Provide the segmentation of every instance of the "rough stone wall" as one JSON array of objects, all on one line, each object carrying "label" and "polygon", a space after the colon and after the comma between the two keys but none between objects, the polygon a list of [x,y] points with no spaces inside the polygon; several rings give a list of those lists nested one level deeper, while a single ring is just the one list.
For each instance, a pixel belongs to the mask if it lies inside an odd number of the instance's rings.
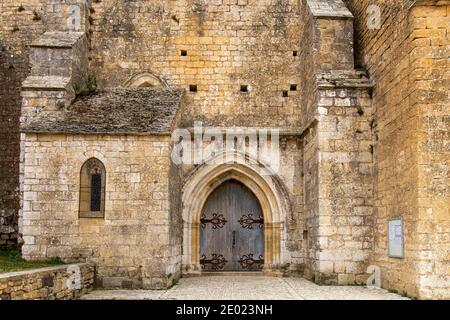
[{"label": "rough stone wall", "polygon": [[366,270],[369,256],[372,251],[373,207],[373,137],[371,125],[372,119],[372,111],[371,100],[366,87],[319,87],[319,100],[316,120],[307,130],[303,138],[303,153],[305,221],[304,225],[306,276],[320,283],[331,284],[345,284],[364,283],[367,278]]},{"label": "rough stone wall", "polygon": [[304,117],[302,123],[305,208],[304,227],[305,249],[305,276],[319,283],[332,284],[345,284],[364,283],[367,277],[366,272],[367,261],[372,248],[372,220],[373,210],[372,163],[372,109],[370,97],[370,84],[364,71],[354,71],[353,54],[353,17],[341,0],[331,1],[307,0],[302,14],[305,25],[302,37],[305,41],[302,51],[304,82],[308,84],[306,91],[301,94],[302,108]]},{"label": "rough stone wall", "polygon": [[[450,228],[448,180],[449,174],[448,146],[448,89],[449,85],[448,68],[448,55],[449,1],[418,1],[413,7],[410,1],[346,1],[356,16],[357,61],[366,68],[375,82],[373,101],[376,117],[377,141],[375,151],[376,162],[375,197],[375,234],[374,251],[371,261],[382,268],[383,287],[392,288],[412,296],[422,298],[449,298],[449,258],[448,243]],[[388,258],[387,249],[387,229],[388,219],[402,216],[404,223],[405,259]],[[381,14],[381,29],[368,29],[367,22],[370,18],[367,10],[369,4],[378,4]]]},{"label": "rough stone wall", "polygon": [[[87,293],[93,289],[95,273],[95,265],[86,263],[67,266],[61,266],[44,268],[17,272],[0,274],[0,300],[70,300],[79,298],[82,295]],[[71,286],[75,283],[74,287],[69,287],[68,280]]]},{"label": "rough stone wall", "polygon": [[0,148],[1,152],[0,161],[0,246],[14,246],[17,240],[18,232],[19,186],[19,167],[20,153],[19,122],[21,101],[20,92],[21,83],[25,78],[29,71],[28,63],[29,57],[27,46],[33,39],[43,31],[43,21],[33,20],[33,11],[40,12],[40,1],[34,0],[25,1],[22,9],[17,1],[4,0],[0,4],[0,124]]},{"label": "rough stone wall", "polygon": [[300,97],[302,112],[300,131],[302,131],[301,151],[302,159],[301,168],[302,174],[301,186],[303,190],[303,196],[302,200],[303,208],[303,215],[301,215],[301,228],[299,232],[303,241],[302,251],[304,255],[304,276],[313,280],[316,270],[318,269],[316,257],[317,253],[320,249],[318,242],[318,232],[319,222],[316,218],[319,213],[318,200],[319,196],[318,167],[318,159],[317,122],[315,117],[317,112],[318,92],[315,74],[316,72],[316,64],[311,62],[316,61],[315,56],[318,49],[317,31],[316,22],[308,7],[306,2],[304,2],[301,9],[301,19],[303,22],[303,30],[300,38],[302,42],[300,54],[302,61],[300,72],[302,79],[302,88],[300,93]]},{"label": "rough stone wall", "polygon": [[29,122],[32,118],[43,114],[50,119],[56,118],[58,113],[66,108],[69,108],[77,93],[86,90],[87,68],[87,48],[88,46],[86,36],[80,32],[44,32],[46,33],[31,43],[30,47],[31,65],[30,75],[22,82],[22,90],[21,95],[23,98],[22,104],[21,121],[23,123]]},{"label": "rough stone wall", "polygon": [[[179,1],[175,6],[173,2],[137,2],[133,3],[121,1],[111,2],[93,2],[90,10],[92,25],[88,33],[92,40],[90,73],[96,76],[100,87],[121,85],[129,76],[142,72],[151,72],[162,77],[170,85],[187,87],[191,84],[198,85],[198,92],[190,94],[187,99],[188,109],[183,115],[184,125],[191,125],[189,114],[197,119],[209,119],[209,124],[224,125],[269,125],[294,128],[299,119],[297,97],[301,87],[298,81],[298,36],[300,32],[297,3],[293,1],[272,1],[262,2],[232,1],[209,3]],[[296,137],[285,136],[282,176],[288,186],[295,212],[294,216],[288,217],[289,231],[286,235],[287,250],[292,262],[291,270],[297,272],[302,260],[300,252],[301,242],[301,225],[297,218],[302,210],[299,156]],[[177,215],[181,209],[180,196],[181,183],[178,179],[180,171],[172,166],[169,174],[173,183],[170,190],[170,227],[164,255],[169,277],[178,271],[177,265],[180,254],[180,219]],[[35,259],[42,255],[62,253],[61,246],[49,247],[46,243],[39,249],[29,236],[39,231],[28,229],[29,186],[26,178],[35,168],[28,168],[29,151],[26,146],[30,142],[24,137],[24,210],[23,229],[26,234],[24,252],[28,258]],[[99,279],[107,286],[143,286],[138,277],[149,279],[155,276],[141,275],[140,271],[125,273],[124,277],[120,279],[122,259],[117,253],[118,267],[113,270],[113,257],[106,263],[103,259],[99,268]],[[47,111],[53,111],[62,97],[60,92],[50,97],[47,86],[30,87],[34,90],[24,89],[24,109],[46,105]],[[37,73],[47,67],[48,57],[60,53],[61,49],[57,47],[42,49],[39,45],[33,48]],[[56,72],[64,65],[53,58],[51,72]],[[154,263],[148,269],[157,274],[162,265]],[[40,202],[43,207],[49,206],[55,200],[51,198]],[[89,249],[90,236],[85,235],[82,244]],[[127,15],[134,16],[133,25],[122,26],[128,22]],[[241,85],[248,85],[249,93],[240,93]],[[61,21],[56,5],[53,11],[57,21]],[[48,30],[63,30],[54,25],[47,25]],[[49,232],[48,227],[41,227],[42,234]],[[117,16],[111,24],[110,16],[113,12]],[[66,258],[77,254],[67,250]],[[127,283],[126,277],[135,279],[134,283]],[[181,50],[187,50],[187,57],[181,56]],[[39,254],[33,255],[33,250],[42,250]],[[109,270],[105,277],[102,266]],[[109,55],[113,52],[115,57],[111,62]],[[167,32],[167,27],[174,28],[174,32]],[[66,185],[66,181],[60,180],[61,187]],[[176,14],[169,15],[167,7]],[[288,97],[283,97],[283,91],[287,91]],[[241,84],[235,79],[245,79]],[[135,262],[126,267],[137,266]],[[170,284],[170,279],[161,286]],[[34,86],[34,78],[29,81]],[[136,232],[127,230],[131,235]],[[112,280],[113,275],[120,276]],[[202,22],[197,21],[200,15]],[[45,225],[49,222],[41,221]]]},{"label": "rough stone wall", "polygon": [[307,256],[305,253],[307,247],[303,237],[303,232],[305,223],[304,188],[302,141],[299,136],[281,136],[281,148],[280,152],[281,162],[279,175],[286,188],[287,193],[291,206],[291,215],[286,215],[284,228],[286,236],[284,240],[285,248],[281,248],[285,252],[286,260],[290,262],[287,267],[287,271],[294,274],[303,274],[305,268]]},{"label": "rough stone wall", "polygon": [[317,228],[317,241],[319,248],[316,254],[318,261],[316,281],[320,282],[342,284],[365,283],[367,278],[366,271],[368,260],[372,247],[373,186],[372,131],[370,125],[372,117],[371,100],[366,88],[353,88],[321,88],[320,93],[319,112],[317,128],[318,149],[319,213]]},{"label": "rough stone wall", "polygon": [[[24,142],[23,213],[22,222],[24,235],[23,256],[27,259],[40,259],[57,256],[69,261],[76,259],[93,261],[98,265],[97,274],[97,285],[105,287],[146,288],[160,288],[170,286],[173,280],[180,276],[179,240],[171,239],[175,232],[169,232],[172,227],[169,198],[174,196],[170,192],[171,185],[169,174],[171,166],[169,149],[170,145],[170,137],[160,136],[120,136],[27,134]],[[106,190],[105,219],[87,219],[79,218],[79,188],[80,170],[83,163],[93,156],[102,161],[106,168]]]},{"label": "rough stone wall", "polygon": [[[376,179],[373,187],[376,199],[373,263],[382,267],[384,285],[417,297],[445,297],[448,292],[448,163],[445,152],[448,129],[448,106],[446,91],[448,87],[448,1],[421,1],[411,8],[411,1],[381,0],[382,26],[380,30],[368,30],[365,26],[369,1],[346,1],[356,16],[357,64],[365,67],[376,84],[373,101],[376,117],[372,122],[368,92],[362,85],[364,74],[353,71],[352,20],[339,0],[262,0],[205,0],[146,1],[104,0],[81,4],[80,28],[91,42],[89,73],[96,77],[100,87],[123,85],[132,75],[147,72],[161,78],[160,83],[188,89],[182,126],[192,126],[192,120],[204,120],[208,125],[271,126],[291,130],[294,134],[286,137],[281,176],[289,191],[294,216],[286,220],[286,245],[291,261],[304,264],[307,275],[323,282],[352,283],[361,281],[370,241],[372,194],[370,186],[371,151],[375,151]],[[114,142],[145,138],[42,136],[42,141],[32,134],[25,139],[24,194],[24,228],[28,228],[24,251],[30,258],[67,253],[67,257],[79,255],[75,248],[88,248],[79,253],[102,263],[99,274],[104,286],[158,287],[170,284],[178,269],[179,229],[167,221],[179,221],[180,171],[162,160],[156,160],[158,173],[173,183],[169,192],[160,185],[164,199],[153,199],[157,204],[145,208],[136,195],[142,183],[123,180],[113,180],[119,199],[111,199],[113,219],[102,221],[79,221],[76,214],[77,170],[55,172],[51,156],[70,164],[72,160],[80,162],[84,151],[113,148]],[[3,244],[14,237],[15,214],[18,204],[18,116],[20,83],[28,72],[28,52],[24,48],[46,30],[68,31],[67,9],[74,1],[61,2],[26,0],[22,12],[13,1],[2,1],[0,39],[2,47],[0,77],[9,81],[1,89],[2,121],[0,147],[6,151],[0,167],[7,184],[0,187],[1,201]],[[387,219],[402,216],[405,222],[406,259],[400,260],[387,258]],[[129,212],[138,217],[153,211],[157,215],[149,228],[158,234],[158,241],[144,239],[151,246],[143,249],[136,245],[144,237],[139,220],[123,215]],[[131,152],[137,159],[141,155],[132,142],[122,150],[104,151],[106,162],[112,157],[119,166],[117,176],[129,174],[125,160]],[[320,88],[318,74],[325,71],[325,77],[337,69],[342,77],[340,86],[328,79],[328,88]],[[131,166],[132,173],[146,175],[148,161],[141,159]],[[377,143],[373,149],[369,132],[373,124],[377,129]],[[59,220],[68,205],[68,225]],[[344,82],[357,76],[363,78],[360,84]],[[321,12],[323,3],[333,5],[330,12]],[[140,250],[149,257],[147,262],[136,256]],[[137,254],[131,258],[123,258],[129,251]],[[190,85],[197,85],[197,92],[189,92]],[[248,85],[248,93],[241,92],[241,85]],[[339,261],[329,251],[340,252]],[[34,20],[33,8],[42,18]],[[49,231],[57,233],[53,243]],[[62,250],[72,246],[76,251]]]},{"label": "rough stone wall", "polygon": [[303,173],[304,207],[304,217],[302,239],[303,239],[305,256],[305,267],[304,276],[312,280],[319,269],[317,258],[317,254],[320,250],[319,237],[319,210],[319,162],[317,128],[317,123],[309,128],[303,137],[302,143],[303,167]]},{"label": "rough stone wall", "polygon": [[449,99],[450,77],[449,71],[450,65],[450,40],[449,36],[450,28],[450,2],[446,1],[446,6],[418,6],[413,8],[411,12],[414,18],[413,33],[413,38],[416,38],[415,47],[412,52],[413,76],[415,78],[417,94],[412,96],[411,103],[419,111],[418,144],[418,218],[419,247],[422,251],[418,271],[420,291],[420,297],[432,299],[450,299],[450,252],[449,248],[450,232],[450,152],[449,148],[450,138],[450,103]]},{"label": "rough stone wall", "polygon": [[300,71],[302,86],[300,93],[301,108],[302,113],[300,130],[306,130],[311,124],[314,121],[315,117],[318,100],[317,84],[315,75],[317,71],[318,65],[316,57],[318,51],[320,50],[318,36],[318,29],[316,20],[305,2],[301,8],[301,19],[303,23],[302,33],[300,38],[302,42],[300,54],[303,63],[300,66]]},{"label": "rough stone wall", "polygon": [[[123,85],[132,75],[145,72],[154,73],[170,86],[179,86],[187,90],[186,103],[188,107],[183,115],[182,126],[192,127],[192,120],[204,120],[204,125],[264,127],[268,126],[279,127],[296,131],[301,121],[300,104],[298,98],[303,86],[299,72],[300,60],[300,37],[302,26],[299,1],[285,0],[226,0],[206,1],[181,0],[177,1],[104,1],[92,4],[90,33],[92,44],[90,59],[90,72],[96,76],[100,87]],[[292,257],[292,268],[296,270],[303,261],[301,252],[302,214],[301,166],[297,146],[297,138],[287,136],[283,160],[283,181],[290,193],[294,214],[286,223],[287,256]],[[189,92],[189,85],[197,85],[198,92]],[[248,93],[241,92],[241,85],[248,85]],[[186,51],[186,57],[181,54],[182,50]],[[283,90],[288,96],[283,98]]]},{"label": "rough stone wall", "polygon": [[16,245],[18,227],[17,215],[19,207],[19,161],[20,157],[19,129],[20,99],[16,99],[20,91],[20,79],[16,73],[12,54],[2,47],[0,54],[0,121],[2,124],[0,131],[0,148],[2,155],[0,159],[0,247]]},{"label": "rough stone wall", "polygon": [[[181,200],[182,192],[182,183],[183,181],[182,172],[179,168],[172,164],[169,173],[169,178],[170,183],[169,192],[169,217],[168,215],[169,227],[168,234],[169,238],[167,267],[173,275],[173,279],[177,280],[181,269],[182,245],[183,238],[182,237],[183,230],[182,211],[182,204]],[[171,283],[166,284],[171,286]]]},{"label": "rough stone wall", "polygon": [[[294,50],[299,53],[301,25],[298,0],[215,0],[141,1],[105,0],[92,3],[92,24],[90,29],[92,42],[91,61],[91,72],[95,74],[101,87],[122,85],[132,75],[143,72],[151,72],[165,80],[171,86],[180,86],[188,90],[188,109],[184,119],[187,126],[192,126],[191,118],[198,120],[204,119],[206,123],[223,126],[227,125],[293,127],[297,126],[300,118],[298,94],[302,86],[298,70],[300,59],[299,55],[294,56]],[[197,85],[198,92],[189,94],[189,85]],[[248,85],[248,93],[241,93],[241,85]],[[290,91],[291,84],[298,85],[298,91]],[[180,55],[182,50],[186,51],[187,56]],[[283,97],[283,91],[287,92],[288,97]]]},{"label": "rough stone wall", "polygon": [[29,60],[30,52],[28,46],[45,31],[52,30],[68,31],[69,6],[76,3],[80,6],[80,27],[83,28],[89,25],[87,6],[76,0],[55,1],[39,0],[24,0],[19,2],[12,0],[5,0],[0,2],[0,124],[0,148],[2,156],[0,158],[0,246],[15,246],[18,238],[19,185],[20,140],[19,133],[19,126],[20,110],[22,99],[20,95],[22,81],[28,76],[30,71]]}]

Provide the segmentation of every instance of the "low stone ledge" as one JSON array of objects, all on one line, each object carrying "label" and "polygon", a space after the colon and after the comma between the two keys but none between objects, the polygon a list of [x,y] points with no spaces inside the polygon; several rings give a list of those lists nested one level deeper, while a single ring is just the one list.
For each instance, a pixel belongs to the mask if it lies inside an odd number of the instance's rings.
[{"label": "low stone ledge", "polygon": [[78,40],[84,36],[84,32],[47,32],[38,39],[31,44],[31,47],[46,48],[72,48],[76,44]]},{"label": "low stone ledge", "polygon": [[90,263],[81,263],[79,264],[74,264],[43,268],[0,274],[0,300],[69,300],[78,298],[82,295],[87,293],[93,289],[95,274],[95,265]]},{"label": "low stone ledge", "polygon": [[307,3],[314,17],[318,18],[333,19],[353,19],[354,17],[350,11],[346,7],[342,0],[307,0]]},{"label": "low stone ledge", "polygon": [[24,80],[22,84],[22,90],[27,91],[67,91],[69,87],[71,79],[70,77],[54,76],[30,76]]},{"label": "low stone ledge", "polygon": [[361,71],[347,70],[331,70],[327,72],[320,72],[316,74],[316,78],[317,84],[320,89],[339,88],[355,88],[370,89],[374,87],[374,84],[370,80],[366,72]]}]

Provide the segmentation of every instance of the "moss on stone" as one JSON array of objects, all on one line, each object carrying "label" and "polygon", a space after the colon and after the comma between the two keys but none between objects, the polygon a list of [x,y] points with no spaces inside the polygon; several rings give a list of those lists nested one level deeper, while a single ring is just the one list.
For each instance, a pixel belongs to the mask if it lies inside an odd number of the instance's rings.
[{"label": "moss on stone", "polygon": [[12,272],[16,271],[20,271],[28,269],[48,267],[58,265],[65,264],[60,258],[56,257],[50,258],[44,261],[27,261],[23,259],[19,251],[11,250],[13,251],[0,251],[0,273]]}]

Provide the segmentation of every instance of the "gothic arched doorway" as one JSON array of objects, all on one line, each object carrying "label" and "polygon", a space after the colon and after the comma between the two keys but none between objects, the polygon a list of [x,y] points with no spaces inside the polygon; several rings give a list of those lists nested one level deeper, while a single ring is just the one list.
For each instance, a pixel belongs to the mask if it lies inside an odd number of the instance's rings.
[{"label": "gothic arched doorway", "polygon": [[200,222],[200,263],[204,271],[262,271],[264,264],[264,219],[260,203],[251,190],[236,180],[228,180],[214,190],[208,198],[203,209]]}]

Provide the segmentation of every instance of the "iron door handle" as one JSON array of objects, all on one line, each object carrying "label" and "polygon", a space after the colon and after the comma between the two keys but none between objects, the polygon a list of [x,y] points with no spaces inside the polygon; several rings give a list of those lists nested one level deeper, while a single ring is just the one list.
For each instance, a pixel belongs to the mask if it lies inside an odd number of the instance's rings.
[{"label": "iron door handle", "polygon": [[233,231],[233,240],[232,247],[235,248],[236,242],[236,231]]}]

